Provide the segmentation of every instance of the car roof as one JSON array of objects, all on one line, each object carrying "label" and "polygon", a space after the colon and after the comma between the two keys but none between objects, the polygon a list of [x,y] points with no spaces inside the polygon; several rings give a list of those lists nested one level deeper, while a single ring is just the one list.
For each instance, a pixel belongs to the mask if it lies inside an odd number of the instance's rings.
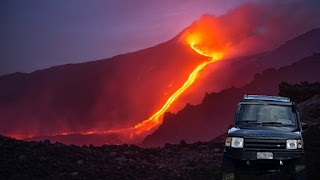
[{"label": "car roof", "polygon": [[275,96],[259,95],[244,95],[243,100],[242,98],[241,102],[266,102],[279,104],[292,105],[292,101],[288,98],[287,97]]}]

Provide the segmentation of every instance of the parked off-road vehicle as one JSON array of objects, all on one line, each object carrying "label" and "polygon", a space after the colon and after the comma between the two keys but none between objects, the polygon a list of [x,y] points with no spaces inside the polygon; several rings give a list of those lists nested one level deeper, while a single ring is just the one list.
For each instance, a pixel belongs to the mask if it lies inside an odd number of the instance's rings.
[{"label": "parked off-road vehicle", "polygon": [[300,124],[298,109],[295,103],[284,97],[255,95],[245,95],[243,99],[239,102],[234,124],[228,131],[227,137],[225,141],[225,147],[223,161],[222,179],[250,179],[253,177],[278,175],[292,179],[305,179],[306,173],[304,161],[304,155],[302,133],[302,126],[308,126],[305,124]]}]

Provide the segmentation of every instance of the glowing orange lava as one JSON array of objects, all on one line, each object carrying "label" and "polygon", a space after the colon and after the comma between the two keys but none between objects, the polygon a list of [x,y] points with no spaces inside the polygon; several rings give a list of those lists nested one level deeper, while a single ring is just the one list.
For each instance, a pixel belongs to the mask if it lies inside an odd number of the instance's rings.
[{"label": "glowing orange lava", "polygon": [[210,60],[202,63],[197,66],[190,74],[188,78],[185,82],[175,93],[171,95],[164,105],[157,111],[146,120],[145,120],[138,124],[133,127],[124,129],[114,130],[105,131],[104,133],[111,133],[122,132],[126,131],[128,133],[130,130],[130,138],[133,139],[134,135],[138,135],[144,132],[148,131],[159,124],[159,117],[163,115],[178,98],[183,93],[193,84],[197,77],[199,73],[203,68],[209,64],[221,59],[223,56],[223,52],[219,52],[211,51],[207,48],[201,47],[197,45],[198,37],[197,35],[192,35],[187,38],[187,42],[192,49],[199,54],[204,55],[202,56],[210,57]]}]

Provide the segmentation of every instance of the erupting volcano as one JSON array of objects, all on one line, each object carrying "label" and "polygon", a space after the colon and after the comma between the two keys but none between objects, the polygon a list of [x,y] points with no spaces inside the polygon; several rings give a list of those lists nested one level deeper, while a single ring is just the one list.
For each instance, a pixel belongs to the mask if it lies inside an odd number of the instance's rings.
[{"label": "erupting volcano", "polygon": [[[146,133],[155,127],[159,126],[161,122],[160,118],[177,100],[190,86],[194,83],[198,76],[200,71],[208,65],[218,60],[222,59],[225,53],[223,48],[216,46],[209,46],[203,42],[205,42],[205,31],[200,31],[203,29],[195,28],[196,29],[191,28],[181,36],[181,41],[197,53],[203,56],[208,57],[208,60],[201,63],[196,66],[182,85],[182,86],[177,89],[165,102],[160,109],[156,110],[154,114],[153,114],[147,119],[139,123],[132,127],[126,128],[114,129],[106,130],[102,132],[93,131],[81,132],[71,132],[60,134],[55,134],[58,135],[81,134],[85,135],[94,134],[116,134],[122,139],[126,142],[131,139],[132,140],[139,135],[143,133]],[[134,142],[139,142],[139,140],[135,140]]]},{"label": "erupting volcano", "polygon": [[[131,127],[125,128],[109,128],[106,130],[98,130],[90,129],[86,131],[69,131],[58,133],[51,134],[48,138],[51,136],[56,136],[60,137],[64,136],[85,135],[96,135],[109,136],[114,140],[116,144],[120,142],[141,143],[144,138],[151,133],[151,130],[155,130],[155,128],[161,124],[163,114],[169,110],[183,93],[194,83],[199,75],[199,72],[205,68],[208,65],[218,60],[222,59],[225,53],[223,47],[215,46],[209,46],[205,43],[205,32],[202,32],[202,29],[197,26],[190,26],[178,39],[178,43],[183,46],[186,50],[191,52],[197,56],[199,59],[194,58],[193,67],[189,65],[189,68],[184,70],[185,72],[189,71],[186,77],[182,77],[181,73],[176,75],[182,78],[181,85],[176,87],[170,94],[160,107],[159,109],[155,110],[153,114],[150,117]],[[174,59],[180,63],[181,59]],[[40,140],[36,138],[30,138],[33,140]],[[109,140],[106,140],[107,143],[110,143]],[[38,138],[43,139],[43,136]],[[201,60],[201,56],[204,56],[202,59]]]},{"label": "erupting volcano", "polygon": [[[311,41],[315,37],[299,40],[296,44],[289,42],[293,48],[277,55],[270,53],[286,41],[313,28],[313,21],[308,14],[301,14],[296,11],[297,4],[275,3],[257,4],[245,3],[220,15],[213,15],[205,14],[176,36],[168,41],[155,46],[131,53],[121,54],[110,58],[82,63],[61,65],[29,73],[17,73],[0,76],[0,134],[20,139],[42,140],[48,139],[69,144],[107,144],[140,143],[159,127],[166,126],[166,121],[175,124],[175,120],[167,121],[171,113],[165,114],[170,111],[178,114],[184,112],[183,108],[187,103],[197,106],[203,102],[203,96],[208,93],[216,93],[232,87],[241,87],[253,79],[254,75],[270,67],[281,67],[308,55],[307,47],[303,53],[297,46],[303,43],[318,47],[318,41]],[[214,125],[216,129],[223,128],[226,123],[224,117],[203,117],[219,123]],[[190,133],[191,140],[195,141],[203,138]],[[190,132],[184,124],[180,122],[181,130]],[[196,121],[191,127],[205,122]],[[313,48],[309,48],[311,52],[318,52]],[[167,131],[160,136],[165,138]],[[213,135],[208,132],[205,136]],[[295,19],[294,24],[290,19]],[[225,61],[214,62],[223,59]],[[195,115],[190,112],[189,116]]]}]

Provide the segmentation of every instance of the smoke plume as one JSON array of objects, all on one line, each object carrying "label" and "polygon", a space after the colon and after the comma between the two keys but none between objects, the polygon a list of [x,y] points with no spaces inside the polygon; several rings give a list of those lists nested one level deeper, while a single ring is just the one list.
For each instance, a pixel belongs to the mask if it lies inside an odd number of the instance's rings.
[{"label": "smoke plume", "polygon": [[253,4],[255,3],[250,3],[241,5],[223,15],[217,16],[207,14],[203,15],[200,19],[192,24],[187,30],[182,37],[182,41],[186,41],[191,34],[196,37],[196,43],[199,47],[209,49],[213,51],[224,52],[224,58],[230,58],[238,56],[251,54],[271,50],[283,44],[286,40],[290,39],[307,31],[320,26],[320,22],[318,18],[320,14],[316,9],[310,8],[307,4],[300,2],[293,1],[295,2],[268,1],[268,2]]}]

